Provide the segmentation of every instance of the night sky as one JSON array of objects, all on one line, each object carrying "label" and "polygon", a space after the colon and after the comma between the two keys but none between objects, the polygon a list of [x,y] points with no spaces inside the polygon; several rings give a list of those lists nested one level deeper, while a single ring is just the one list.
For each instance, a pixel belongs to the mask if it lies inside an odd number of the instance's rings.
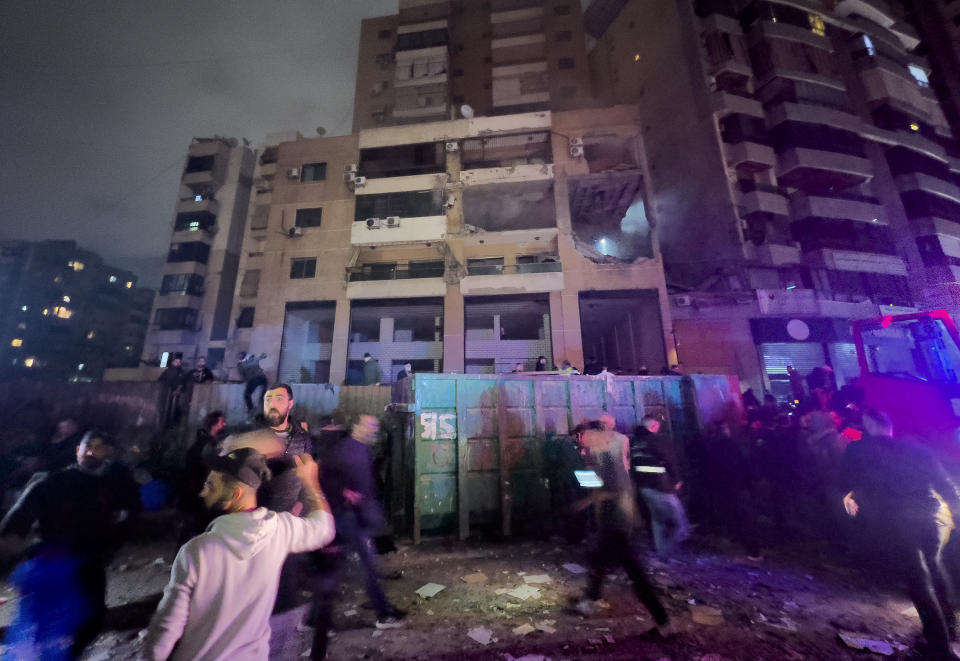
[{"label": "night sky", "polygon": [[145,286],[157,287],[169,241],[179,179],[190,139],[218,134],[249,139],[255,149],[270,131],[295,130],[312,137],[322,125],[330,136],[350,132],[360,19],[397,13],[397,0],[220,0],[164,0],[157,2],[48,0],[24,2],[0,0],[0,239],[74,239],[117,266],[135,271]]}]

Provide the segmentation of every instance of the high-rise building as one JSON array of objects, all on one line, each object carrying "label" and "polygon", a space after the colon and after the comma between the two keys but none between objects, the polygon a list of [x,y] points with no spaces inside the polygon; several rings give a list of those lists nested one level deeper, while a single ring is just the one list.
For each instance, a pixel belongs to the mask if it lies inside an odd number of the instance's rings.
[{"label": "high-rise building", "polygon": [[591,100],[580,0],[399,0],[399,14],[362,21],[358,63],[353,130],[461,118],[464,104],[468,115],[483,116],[545,110],[565,110],[586,106]]},{"label": "high-rise building", "polygon": [[210,366],[222,364],[230,324],[240,251],[243,240],[254,166],[254,151],[234,139],[219,137],[195,138],[188,150],[172,224],[171,244],[163,271],[162,281],[154,303],[151,326],[143,350],[143,360],[165,362],[170,356],[178,354],[187,359],[205,355]]},{"label": "high-rise building", "polygon": [[21,377],[80,380],[96,380],[108,367],[135,367],[139,362],[153,290],[136,287],[136,277],[130,272],[109,266],[95,253],[79,248],[75,241],[0,241],[0,289],[4,294],[0,309],[0,379]]},{"label": "high-rise building", "polygon": [[788,395],[786,367],[792,364],[803,373],[818,365],[831,364],[841,383],[858,373],[848,320],[923,305],[957,306],[956,284],[960,278],[960,162],[954,138],[938,101],[928,84],[930,65],[917,51],[918,35],[899,9],[881,0],[787,2],[756,0],[595,0],[585,13],[585,25],[596,41],[589,58],[598,96],[605,103],[638,103],[651,179],[653,208],[673,296],[673,324],[680,358],[688,369],[739,374],[749,385]]}]

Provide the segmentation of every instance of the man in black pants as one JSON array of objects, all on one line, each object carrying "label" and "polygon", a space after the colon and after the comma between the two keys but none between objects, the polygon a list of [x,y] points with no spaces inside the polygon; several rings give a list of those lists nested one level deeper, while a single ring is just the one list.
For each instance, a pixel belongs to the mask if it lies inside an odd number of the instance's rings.
[{"label": "man in black pants", "polygon": [[265,396],[268,385],[268,381],[259,363],[268,356],[265,352],[257,356],[243,352],[238,353],[238,362],[237,366],[240,376],[246,383],[243,395],[244,400],[247,410],[248,416],[252,414],[255,408],[252,398],[253,393],[263,387]]},{"label": "man in black pants", "polygon": [[864,438],[848,446],[844,455],[841,482],[844,506],[848,515],[856,519],[864,542],[869,544],[869,561],[874,565],[872,569],[884,583],[898,579],[904,582],[921,619],[927,649],[923,650],[923,658],[934,661],[959,659],[949,647],[950,638],[956,638],[957,626],[949,580],[941,562],[941,543],[937,520],[940,504],[931,492],[935,492],[955,514],[960,513],[960,499],[954,486],[938,461],[926,449],[894,439],[890,419],[882,412],[867,408],[863,414]]},{"label": "man in black pants", "polygon": [[[128,520],[139,507],[137,486],[125,471],[111,469],[109,457],[113,444],[108,436],[92,430],[84,435],[76,449],[76,463],[68,468],[36,477],[0,524],[0,536],[15,535],[26,537],[35,522],[39,523],[40,542],[32,548],[27,572],[33,572],[29,586],[22,596],[20,608],[35,611],[36,604],[61,604],[59,612],[32,612],[37,617],[36,649],[44,649],[44,633],[66,635],[72,639],[71,658],[78,658],[83,650],[98,634],[105,615],[106,566],[120,542],[121,523]],[[59,584],[50,580],[52,572],[58,572]],[[70,604],[71,608],[64,610],[62,604]],[[26,623],[21,613],[17,620]],[[49,575],[37,581],[44,572]]]},{"label": "man in black pants", "polygon": [[580,443],[586,455],[586,464],[599,476],[602,486],[595,488],[593,495],[581,501],[581,508],[596,503],[600,508],[598,539],[590,554],[590,572],[584,597],[571,603],[572,609],[583,616],[594,613],[595,602],[600,598],[604,578],[614,566],[622,566],[633,584],[636,595],[652,615],[656,626],[648,633],[664,638],[672,636],[674,632],[668,615],[646,575],[641,563],[635,535],[638,518],[629,472],[629,442],[627,437],[615,431],[615,418],[610,414],[604,414],[600,420],[601,430],[584,432],[580,437]]}]

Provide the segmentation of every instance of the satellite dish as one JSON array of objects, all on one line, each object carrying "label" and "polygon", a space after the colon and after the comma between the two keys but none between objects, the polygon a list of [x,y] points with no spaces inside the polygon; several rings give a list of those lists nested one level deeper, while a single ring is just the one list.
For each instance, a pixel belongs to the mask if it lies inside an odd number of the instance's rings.
[{"label": "satellite dish", "polygon": [[323,136],[326,134],[326,130],[323,126],[319,126],[316,128],[316,132],[318,136]]},{"label": "satellite dish", "polygon": [[469,119],[474,117],[474,109],[469,105],[463,104],[460,109],[461,115],[465,118]]}]

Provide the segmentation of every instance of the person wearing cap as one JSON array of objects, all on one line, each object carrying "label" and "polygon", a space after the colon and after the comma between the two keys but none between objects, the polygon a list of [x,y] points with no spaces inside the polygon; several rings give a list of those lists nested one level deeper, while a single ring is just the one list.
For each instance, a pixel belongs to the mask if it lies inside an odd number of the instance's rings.
[{"label": "person wearing cap", "polygon": [[295,458],[295,474],[302,484],[308,513],[301,519],[288,512],[277,513],[257,506],[257,490],[270,476],[263,454],[252,448],[239,448],[225,455],[207,458],[211,471],[200,494],[207,508],[221,512],[204,533],[192,539],[180,549],[173,564],[170,580],[144,639],[144,657],[151,661],[170,659],[253,661],[268,660],[270,633],[269,621],[284,561],[288,554],[318,549],[330,543],[335,534],[333,518],[318,481],[318,466],[308,453]]}]

